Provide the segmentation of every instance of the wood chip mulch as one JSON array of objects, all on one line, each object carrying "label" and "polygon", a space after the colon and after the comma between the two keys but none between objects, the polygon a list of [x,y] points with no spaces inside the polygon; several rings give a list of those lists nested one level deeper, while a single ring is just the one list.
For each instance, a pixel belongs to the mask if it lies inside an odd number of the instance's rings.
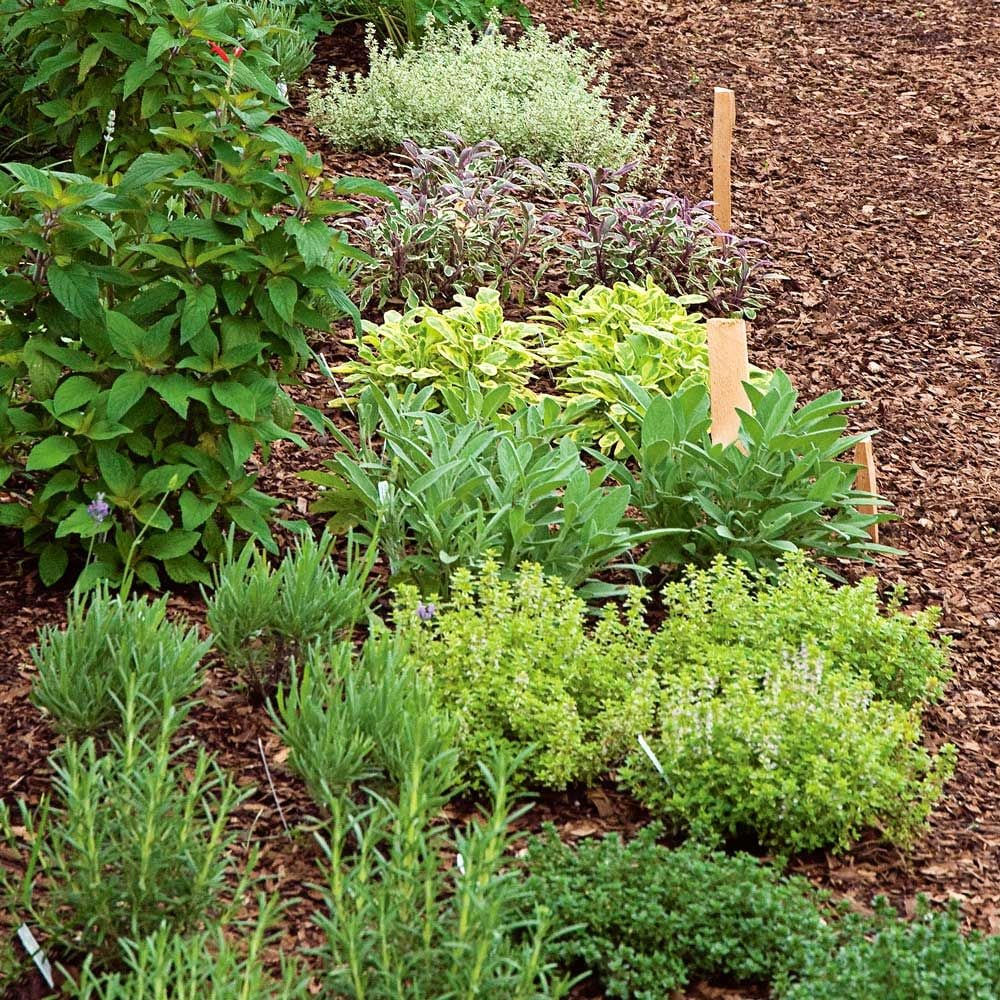
[{"label": "wood chip mulch", "polygon": [[[1000,393],[1000,85],[984,54],[997,51],[1000,11],[995,3],[939,0],[922,5],[895,0],[684,0],[606,0],[602,8],[540,0],[535,15],[558,34],[570,31],[615,53],[611,88],[621,100],[635,93],[657,105],[654,123],[667,186],[695,197],[709,197],[712,87],[730,86],[737,92],[734,211],[736,231],[765,237],[786,279],[777,302],[752,328],[752,361],[786,369],[806,398],[839,386],[862,404],[854,411],[857,428],[875,427],[879,485],[903,519],[885,529],[884,540],[908,553],[879,567],[884,583],[905,582],[914,605],[941,604],[944,631],[953,637],[955,678],[943,703],[926,717],[929,742],[957,744],[960,762],[925,836],[906,856],[870,837],[845,855],[799,857],[792,867],[865,909],[875,893],[887,894],[902,912],[913,913],[917,893],[962,900],[970,926],[1000,933],[1000,691],[996,652],[1000,639],[1000,425],[996,402]],[[309,836],[286,836],[275,799],[292,827],[310,815],[305,789],[288,773],[264,712],[249,708],[223,672],[213,670],[191,725],[242,781],[258,787],[239,820],[260,839],[269,887],[304,898],[288,919],[285,948],[314,944],[318,935],[308,918],[318,849]],[[49,726],[28,700],[32,671],[28,649],[39,625],[60,622],[66,595],[41,588],[13,533],[0,535],[0,778],[4,800],[36,799],[47,787],[46,757],[56,743]],[[644,816],[610,783],[595,793],[546,797],[529,813],[528,826],[553,819],[569,838],[636,828]],[[319,460],[283,447],[266,471],[269,488],[291,498],[305,493],[294,472]],[[340,156],[323,150],[330,170],[385,177],[391,172],[391,156]],[[362,62],[357,33],[324,42],[314,73],[331,60],[350,70]],[[754,997],[763,993],[696,984],[688,997]],[[319,150],[324,144],[302,117],[300,98],[287,124]],[[177,597],[177,609],[200,617],[196,595]],[[267,757],[277,794],[268,787],[262,758]],[[311,387],[322,401],[325,388],[317,376]]]}]

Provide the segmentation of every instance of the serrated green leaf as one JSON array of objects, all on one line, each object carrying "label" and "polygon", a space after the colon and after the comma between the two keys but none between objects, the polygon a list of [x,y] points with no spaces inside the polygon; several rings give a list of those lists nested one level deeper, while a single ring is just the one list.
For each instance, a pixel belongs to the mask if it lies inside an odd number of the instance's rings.
[{"label": "serrated green leaf", "polygon": [[113,421],[119,421],[142,397],[149,386],[149,377],[145,372],[138,370],[123,372],[115,381],[109,390],[107,407],[108,417]]},{"label": "serrated green leaf", "polygon": [[40,554],[38,567],[40,580],[47,586],[52,586],[63,576],[68,566],[69,558],[65,548],[60,544],[53,542],[46,545]]},{"label": "serrated green leaf", "polygon": [[25,467],[29,471],[38,471],[53,468],[62,464],[70,458],[79,453],[79,448],[75,441],[69,438],[61,436],[53,436],[40,442],[34,446],[28,456]]}]

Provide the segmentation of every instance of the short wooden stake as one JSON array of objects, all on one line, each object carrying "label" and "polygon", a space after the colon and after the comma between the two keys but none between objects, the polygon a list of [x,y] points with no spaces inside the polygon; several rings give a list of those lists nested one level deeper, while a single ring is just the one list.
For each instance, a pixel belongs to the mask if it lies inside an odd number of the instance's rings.
[{"label": "short wooden stake", "polygon": [[[858,471],[854,485],[857,490],[877,495],[877,477],[872,444],[869,438],[856,443],[854,454],[854,464],[861,466]],[[858,512],[865,515],[875,515],[879,512],[875,505],[867,504],[858,505]],[[868,532],[873,542],[878,543],[879,539],[879,527],[877,523],[868,527]]]},{"label": "short wooden stake", "polygon": [[730,231],[732,219],[731,169],[733,132],[735,121],[735,94],[731,89],[716,87],[714,91],[714,102],[712,148],[713,196],[715,221],[726,234]]},{"label": "short wooden stake", "polygon": [[706,324],[709,367],[709,389],[711,405],[711,436],[714,443],[730,444],[739,440],[740,418],[737,410],[749,411],[750,403],[743,384],[749,380],[749,369],[746,322],[741,319],[709,319]]}]

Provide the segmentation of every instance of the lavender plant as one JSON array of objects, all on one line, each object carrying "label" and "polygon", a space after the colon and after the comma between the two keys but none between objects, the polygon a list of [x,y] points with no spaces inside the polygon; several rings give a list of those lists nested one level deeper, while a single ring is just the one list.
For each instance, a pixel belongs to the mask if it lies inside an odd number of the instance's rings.
[{"label": "lavender plant", "polygon": [[573,175],[572,188],[565,200],[575,211],[560,248],[570,284],[640,283],[649,278],[673,294],[705,296],[703,310],[711,314],[739,314],[752,319],[767,300],[765,282],[772,274],[772,263],[756,253],[762,242],[723,233],[711,215],[708,202],[695,203],[666,191],[651,199],[637,193],[622,190],[621,183],[635,168],[633,163],[619,168],[595,167],[578,163],[569,165]]},{"label": "lavender plant", "polygon": [[413,296],[429,303],[483,286],[498,289],[502,301],[535,296],[556,241],[555,234],[531,198],[534,190],[548,186],[544,171],[524,158],[508,156],[497,143],[487,139],[467,146],[459,136],[447,132],[447,144],[425,149],[409,139],[403,142],[402,164],[410,180],[394,188],[400,204],[382,205],[372,198],[373,211],[355,223],[358,243],[373,259],[362,267],[359,276],[361,308],[373,301],[380,309],[387,301],[403,301]]}]

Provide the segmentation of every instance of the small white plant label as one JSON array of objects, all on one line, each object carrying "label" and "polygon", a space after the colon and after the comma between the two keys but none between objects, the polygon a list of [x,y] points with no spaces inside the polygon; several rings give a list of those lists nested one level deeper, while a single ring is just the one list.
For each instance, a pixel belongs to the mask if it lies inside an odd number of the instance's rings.
[{"label": "small white plant label", "polygon": [[54,988],[55,984],[52,973],[52,969],[39,944],[27,924],[21,924],[17,931],[18,937],[27,954],[32,958],[36,966],[50,988]]},{"label": "small white plant label", "polygon": [[658,773],[662,776],[664,776],[663,768],[655,754],[643,735],[640,734],[637,738],[640,746],[651,762]]}]

